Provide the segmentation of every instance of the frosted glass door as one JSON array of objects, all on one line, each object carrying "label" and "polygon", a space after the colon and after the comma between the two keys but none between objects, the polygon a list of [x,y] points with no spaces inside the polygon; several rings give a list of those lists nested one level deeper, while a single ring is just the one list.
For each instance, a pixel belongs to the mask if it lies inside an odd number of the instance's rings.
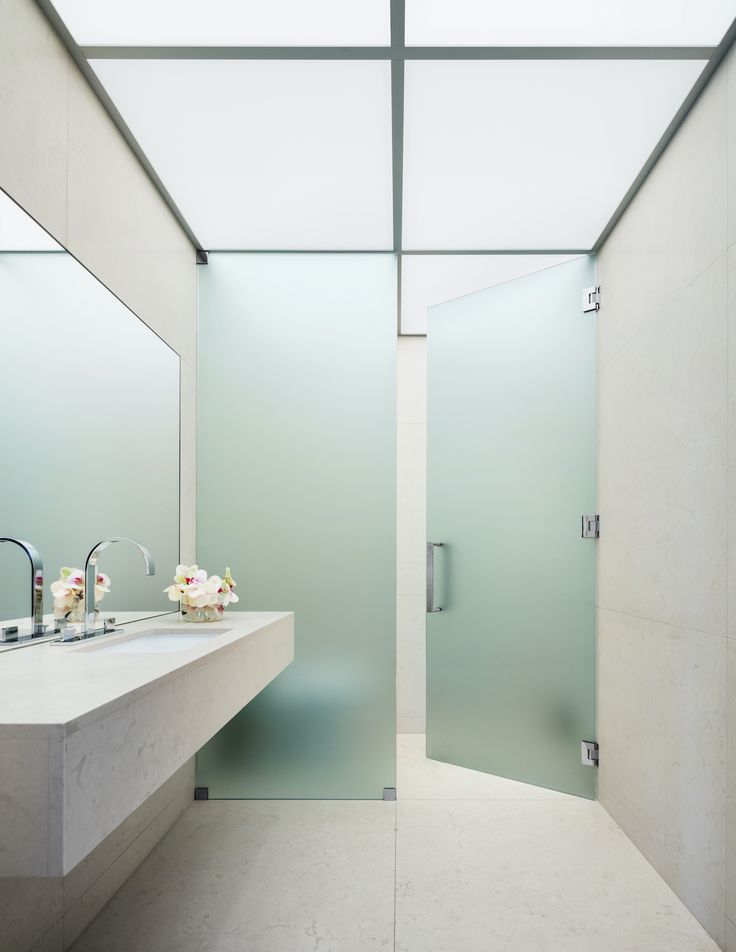
[{"label": "frosted glass door", "polygon": [[432,758],[587,797],[593,796],[594,769],[581,765],[580,741],[594,738],[594,623],[595,541],[581,539],[581,515],[595,512],[595,314],[582,312],[582,290],[594,283],[594,259],[583,258],[434,307],[428,313],[428,540],[444,544],[434,549],[435,575],[434,612],[427,615],[427,752]]}]

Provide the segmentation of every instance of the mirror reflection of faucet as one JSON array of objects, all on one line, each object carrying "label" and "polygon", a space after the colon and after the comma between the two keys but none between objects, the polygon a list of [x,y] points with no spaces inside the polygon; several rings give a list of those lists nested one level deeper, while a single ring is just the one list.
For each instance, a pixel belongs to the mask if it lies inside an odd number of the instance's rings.
[{"label": "mirror reflection of faucet", "polygon": [[85,619],[83,629],[80,633],[75,626],[69,625],[60,620],[56,620],[53,627],[43,623],[43,586],[44,580],[43,563],[39,552],[31,543],[12,537],[0,537],[0,542],[14,543],[24,551],[29,560],[31,568],[31,613],[29,630],[19,629],[17,625],[8,625],[0,629],[0,644],[10,644],[51,635],[61,632],[64,644],[115,630],[115,618],[107,618],[101,625],[97,625],[95,602],[95,587],[97,579],[97,564],[100,553],[113,543],[128,542],[137,548],[143,556],[146,575],[155,576],[155,561],[150,551],[141,543],[126,537],[112,537],[104,539],[95,545],[87,556],[84,567],[85,587]]},{"label": "mirror reflection of faucet", "polygon": [[[155,564],[153,556],[147,548],[135,540],[125,537],[110,537],[101,541],[94,546],[88,555],[84,565],[85,585],[85,624],[80,637],[87,638],[110,631],[109,623],[97,626],[95,603],[95,586],[97,579],[97,564],[100,553],[113,543],[127,542],[138,548],[144,559],[146,576],[155,576]],[[80,636],[74,631],[64,632],[64,642],[77,640]]]},{"label": "mirror reflection of faucet", "polygon": [[31,568],[31,601],[30,624],[29,630],[19,629],[17,625],[3,627],[0,632],[0,643],[11,643],[40,637],[57,632],[58,628],[49,628],[43,621],[43,585],[44,577],[42,560],[39,552],[31,543],[14,537],[0,537],[0,542],[14,543],[24,551],[29,560]]}]

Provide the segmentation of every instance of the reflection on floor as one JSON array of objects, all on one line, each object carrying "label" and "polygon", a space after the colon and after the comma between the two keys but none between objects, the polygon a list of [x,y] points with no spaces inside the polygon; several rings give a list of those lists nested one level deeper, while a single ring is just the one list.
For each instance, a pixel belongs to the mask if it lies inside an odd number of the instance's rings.
[{"label": "reflection on floor", "polygon": [[213,801],[194,804],[74,945],[73,952],[365,952],[380,949],[398,952],[716,952],[718,948],[598,804],[427,760],[422,735],[402,735],[398,744],[398,801]]}]

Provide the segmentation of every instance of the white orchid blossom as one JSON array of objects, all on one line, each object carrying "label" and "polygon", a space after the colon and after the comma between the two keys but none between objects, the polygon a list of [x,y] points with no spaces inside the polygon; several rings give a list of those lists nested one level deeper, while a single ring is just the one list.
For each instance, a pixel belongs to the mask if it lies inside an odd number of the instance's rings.
[{"label": "white orchid blossom", "polygon": [[[59,579],[51,584],[50,589],[54,599],[54,615],[58,618],[67,616],[75,610],[84,599],[85,583],[84,572],[79,568],[62,567]],[[105,595],[110,591],[111,585],[110,577],[102,573],[97,573],[94,590],[95,594],[95,605],[99,604]]]},{"label": "white orchid blossom", "polygon": [[225,606],[231,603],[236,603],[240,600],[234,591],[236,584],[231,575],[230,567],[226,567],[224,576],[221,582],[222,604]]},{"label": "white orchid blossom", "polygon": [[173,584],[164,589],[171,601],[180,601],[187,592],[194,586],[201,584],[207,580],[207,575],[205,570],[200,570],[197,565],[187,566],[181,564],[177,566]]},{"label": "white orchid blossom", "polygon": [[222,610],[227,604],[237,602],[239,597],[233,591],[236,584],[230,573],[230,568],[226,568],[224,577],[214,575],[208,577],[207,572],[196,565],[191,566],[177,565],[173,584],[164,589],[170,600],[182,603],[184,609],[212,607]]}]

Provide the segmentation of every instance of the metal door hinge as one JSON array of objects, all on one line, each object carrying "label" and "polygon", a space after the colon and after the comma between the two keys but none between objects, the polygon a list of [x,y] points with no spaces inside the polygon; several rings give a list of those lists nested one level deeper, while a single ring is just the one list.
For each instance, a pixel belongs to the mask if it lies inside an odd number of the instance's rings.
[{"label": "metal door hinge", "polygon": [[201,801],[209,799],[209,787],[196,787],[194,791],[194,797],[195,801]]},{"label": "metal door hinge", "polygon": [[383,793],[383,801],[394,801],[397,799],[396,794],[396,788],[384,788]]},{"label": "metal door hinge", "polygon": [[597,742],[591,741],[581,741],[581,760],[583,765],[590,766],[599,766],[599,746]]},{"label": "metal door hinge", "polygon": [[597,539],[600,535],[600,517],[597,513],[596,515],[582,515],[582,539],[592,538]]},{"label": "metal door hinge", "polygon": [[584,313],[599,311],[600,305],[600,286],[596,285],[583,290],[582,295],[582,309]]}]

